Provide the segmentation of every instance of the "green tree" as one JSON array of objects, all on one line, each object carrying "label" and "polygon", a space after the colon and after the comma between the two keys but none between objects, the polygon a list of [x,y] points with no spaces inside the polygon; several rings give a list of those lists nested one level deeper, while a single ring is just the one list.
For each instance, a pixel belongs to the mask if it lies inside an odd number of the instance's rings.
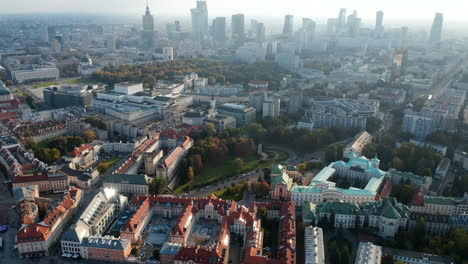
[{"label": "green tree", "polygon": [[207,125],[206,123],[203,129],[207,136],[210,137],[215,136],[217,134],[217,130],[215,125],[211,123],[207,123]]},{"label": "green tree", "polygon": [[373,133],[377,132],[381,129],[383,121],[379,119],[374,117],[369,117],[371,118],[367,118],[366,123],[366,131],[367,131],[372,134]]},{"label": "green tree", "polygon": [[29,107],[34,109],[35,108],[34,104],[34,100],[32,96],[28,95],[25,98],[26,105],[27,103]]},{"label": "green tree", "polygon": [[159,248],[155,248],[153,252],[153,257],[155,260],[159,260],[160,258],[160,250]]},{"label": "green tree", "polygon": [[149,186],[149,194],[152,195],[157,195],[162,194],[167,185],[167,183],[166,179],[162,178],[153,178],[150,183]]},{"label": "green tree", "polygon": [[131,255],[135,256],[139,256],[140,254],[140,250],[139,249],[135,247],[134,249],[133,247],[130,253]]},{"label": "green tree", "polygon": [[244,165],[244,163],[242,159],[240,158],[235,158],[233,161],[234,168],[236,173],[240,173],[241,172]]},{"label": "green tree", "polygon": [[209,77],[208,80],[208,84],[211,85],[215,85],[217,80],[215,80],[217,79],[213,77]]}]

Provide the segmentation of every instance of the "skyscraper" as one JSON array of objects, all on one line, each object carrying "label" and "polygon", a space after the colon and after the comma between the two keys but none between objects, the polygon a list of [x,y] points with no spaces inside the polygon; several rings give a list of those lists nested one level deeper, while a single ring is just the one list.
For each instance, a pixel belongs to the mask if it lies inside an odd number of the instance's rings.
[{"label": "skyscraper", "polygon": [[384,30],[383,21],[384,15],[383,11],[378,11],[376,14],[376,18],[375,35],[377,37],[382,37]]},{"label": "skyscraper", "polygon": [[152,50],[154,47],[154,19],[152,15],[151,14],[149,7],[148,2],[147,3],[145,14],[143,17],[143,29],[142,36],[143,50],[148,51]]},{"label": "skyscraper", "polygon": [[347,18],[348,34],[349,32],[350,36],[354,37],[358,34],[360,27],[361,23],[361,19],[358,16],[358,14],[356,10],[354,10],[353,14],[349,15]]},{"label": "skyscraper", "polygon": [[347,20],[346,22],[346,12],[347,12],[346,8],[341,8],[339,13],[338,20],[337,28],[340,29],[341,29],[345,28]]},{"label": "skyscraper", "polygon": [[256,34],[256,38],[257,42],[261,43],[265,42],[265,28],[264,23],[258,23],[257,26]]},{"label": "skyscraper", "polygon": [[244,15],[242,14],[235,14],[237,15],[232,15],[231,22],[231,24],[232,38],[238,42],[242,42],[244,40],[245,34],[245,28]]},{"label": "skyscraper", "polygon": [[376,28],[380,26],[383,26],[383,19],[384,15],[383,11],[378,11],[376,14]]},{"label": "skyscraper", "polygon": [[283,32],[284,35],[292,36],[293,32],[293,22],[294,18],[293,15],[286,15],[285,18]]},{"label": "skyscraper", "polygon": [[195,40],[201,40],[205,36],[208,34],[208,13],[207,4],[205,0],[197,0],[196,7],[196,8],[191,9],[192,21],[192,35]]},{"label": "skyscraper", "polygon": [[430,34],[430,40],[429,38],[430,43],[434,44],[438,44],[440,43],[442,39],[443,19],[443,14],[439,13],[436,13],[432,26]]},{"label": "skyscraper", "polygon": [[226,18],[224,17],[218,17],[214,19],[212,23],[212,30],[214,39],[219,42],[224,42],[226,38]]}]

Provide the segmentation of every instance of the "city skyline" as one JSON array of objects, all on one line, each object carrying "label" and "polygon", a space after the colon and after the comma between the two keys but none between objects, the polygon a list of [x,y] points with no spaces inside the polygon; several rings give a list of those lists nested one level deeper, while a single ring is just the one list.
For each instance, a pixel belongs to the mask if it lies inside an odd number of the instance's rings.
[{"label": "city skyline", "polygon": [[[315,18],[338,17],[339,8],[346,8],[348,13],[352,13],[355,9],[365,22],[375,20],[375,13],[381,9],[385,14],[385,19],[389,21],[398,19],[431,21],[435,13],[443,13],[447,20],[458,21],[467,20],[462,8],[457,8],[459,2],[452,0],[442,2],[430,0],[423,4],[399,0],[377,4],[366,1],[358,1],[354,2],[339,0],[332,0],[320,5],[302,0],[296,0],[272,3],[265,0],[250,1],[240,0],[233,4],[227,4],[226,0],[208,1],[207,2],[210,18],[218,16],[226,16],[241,12],[247,16],[283,16],[289,14],[299,17],[310,17]],[[41,13],[78,13],[111,14],[134,14],[141,13],[141,6],[146,5],[146,1],[130,2],[122,0],[115,0],[110,7],[108,2],[100,0],[96,1],[91,0],[59,2],[52,0],[41,1],[41,5],[27,4],[28,0],[18,2],[8,2],[2,3],[3,7],[2,14]],[[196,4],[196,0],[179,0],[175,3],[168,0],[148,1],[155,15],[190,15],[190,9]]]}]

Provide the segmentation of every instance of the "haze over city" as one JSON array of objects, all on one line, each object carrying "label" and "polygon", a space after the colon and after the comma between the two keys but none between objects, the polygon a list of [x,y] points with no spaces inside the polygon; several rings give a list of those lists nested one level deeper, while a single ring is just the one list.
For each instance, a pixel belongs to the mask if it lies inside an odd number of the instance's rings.
[{"label": "haze over city", "polygon": [[91,264],[110,263],[171,264],[468,264],[468,48],[468,22],[463,1],[366,0],[291,1],[243,0],[74,0],[0,1],[0,263],[17,264]]}]

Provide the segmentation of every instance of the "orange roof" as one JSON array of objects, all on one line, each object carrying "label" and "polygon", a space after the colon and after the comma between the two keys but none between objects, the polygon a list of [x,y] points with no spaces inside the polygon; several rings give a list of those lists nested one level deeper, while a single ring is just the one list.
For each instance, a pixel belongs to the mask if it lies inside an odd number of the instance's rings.
[{"label": "orange roof", "polygon": [[51,234],[51,228],[43,225],[37,224],[30,224],[18,230],[17,235],[17,243],[27,243],[37,241],[44,241],[48,239]]},{"label": "orange roof", "polygon": [[81,155],[82,152],[89,149],[92,149],[92,146],[88,144],[84,144],[80,146],[71,152],[71,155],[74,157],[78,157],[76,156]]}]

